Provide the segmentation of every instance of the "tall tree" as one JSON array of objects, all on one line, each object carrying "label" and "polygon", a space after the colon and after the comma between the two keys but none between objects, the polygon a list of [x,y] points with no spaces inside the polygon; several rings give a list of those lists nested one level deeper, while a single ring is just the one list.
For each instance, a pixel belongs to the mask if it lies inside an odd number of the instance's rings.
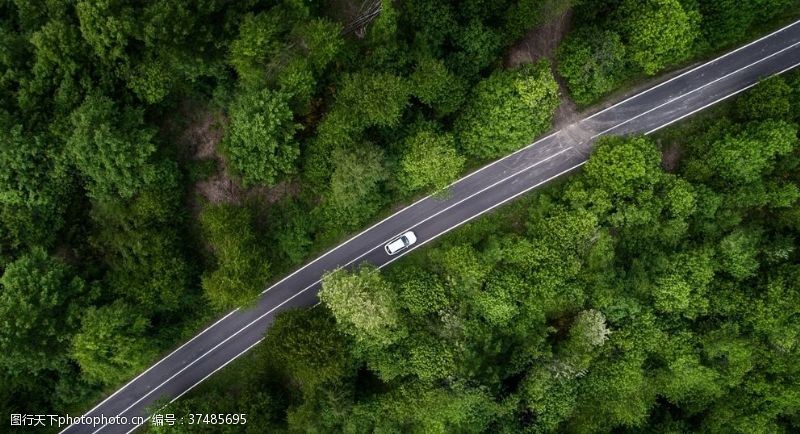
[{"label": "tall tree", "polygon": [[53,242],[54,236],[62,225],[70,181],[59,149],[53,144],[54,139],[45,135],[35,136],[24,132],[21,125],[15,125],[0,141],[0,165],[3,169],[0,173],[0,219],[13,246],[47,245]]},{"label": "tall tree", "polygon": [[203,275],[202,285],[208,300],[215,307],[221,309],[236,307],[253,302],[266,284],[270,275],[265,253],[257,240],[252,226],[253,222],[251,214],[247,208],[226,204],[208,206],[200,217],[204,235],[214,253],[217,265]]},{"label": "tall tree", "polygon": [[147,337],[148,320],[133,307],[117,302],[111,305],[99,307],[91,307],[83,314],[80,331],[73,338],[70,354],[78,363],[85,379],[93,383],[105,385],[117,385],[134,375],[146,366],[156,354],[156,348]]},{"label": "tall tree", "polygon": [[140,109],[125,107],[121,108],[110,98],[97,93],[89,94],[71,118],[73,130],[67,145],[76,166],[87,179],[90,194],[97,199],[131,198],[146,184],[151,181],[156,171],[149,160],[156,150],[153,141],[154,132],[151,127],[144,125],[143,114]]},{"label": "tall tree", "polygon": [[389,285],[376,269],[365,265],[354,272],[350,272],[340,269],[324,275],[320,298],[331,311],[342,331],[354,338],[357,344],[363,348],[382,347],[395,342],[402,330],[396,297]]},{"label": "tall tree", "polygon": [[619,11],[621,22],[621,27],[629,48],[632,61],[648,75],[652,75],[667,66],[684,60],[691,54],[692,46],[699,34],[700,14],[688,3],[684,4],[678,0],[626,0],[621,5]]},{"label": "tall tree", "polygon": [[293,122],[293,114],[288,104],[291,95],[281,92],[265,89],[258,91],[243,91],[230,108],[230,121],[225,139],[224,152],[236,174],[241,177],[245,185],[263,184],[273,185],[287,175],[295,172],[295,161],[299,154],[299,144],[294,138],[295,133],[300,129],[300,125]]},{"label": "tall tree", "polygon": [[75,275],[70,268],[59,260],[51,257],[42,248],[35,248],[7,266],[0,280],[0,316],[3,325],[0,329],[0,363],[5,373],[14,376],[37,376],[46,375],[46,371],[56,371],[64,368],[67,361],[67,352],[70,338],[77,328],[83,303],[88,302],[89,292],[83,280]]},{"label": "tall tree", "polygon": [[266,352],[266,358],[285,372],[293,383],[309,396],[313,396],[321,386],[340,383],[346,380],[353,375],[356,363],[349,351],[350,343],[349,339],[337,329],[335,320],[329,311],[319,308],[310,312],[292,311],[279,315],[275,322],[268,330],[266,343],[270,350]]},{"label": "tall tree", "polygon": [[405,148],[404,153],[400,160],[400,171],[398,175],[398,181],[405,192],[410,193],[422,190],[430,190],[439,191],[445,188],[451,182],[457,179],[463,167],[465,160],[455,149],[454,137],[448,133],[439,133],[433,130],[423,129],[405,139]]},{"label": "tall tree", "polygon": [[558,102],[558,87],[546,62],[528,64],[512,71],[499,71],[482,81],[475,87],[467,105],[455,124],[456,137],[460,148],[469,156],[480,158],[497,157],[511,152],[532,141],[535,137],[548,129],[553,118],[553,114]]},{"label": "tall tree", "polygon": [[626,76],[628,68],[628,64],[626,48],[618,34],[612,31],[603,31],[597,28],[589,28],[571,34],[559,48],[558,53],[558,71],[567,80],[572,98],[579,104],[590,104],[598,98],[616,88]]},{"label": "tall tree", "polygon": [[[326,200],[328,201],[325,211],[331,215],[330,227],[335,227],[350,230],[358,227],[377,212],[382,202],[380,188],[387,175],[383,165],[384,157],[382,150],[371,144],[365,143],[348,150],[340,148],[335,149],[330,157],[333,169],[330,179]],[[352,182],[357,178],[359,182]]]}]

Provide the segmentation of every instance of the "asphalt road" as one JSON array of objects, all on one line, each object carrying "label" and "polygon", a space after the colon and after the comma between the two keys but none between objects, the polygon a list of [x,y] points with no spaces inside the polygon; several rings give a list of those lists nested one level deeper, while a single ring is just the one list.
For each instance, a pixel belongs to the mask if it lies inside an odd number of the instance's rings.
[{"label": "asphalt road", "polygon": [[[594,139],[603,134],[648,134],[751,87],[762,78],[783,72],[800,64],[800,20],[780,30],[713,60],[653,86],[533,143],[464,177],[453,184],[446,198],[426,197],[372,226],[329,251],[265,290],[254,308],[233,311],[200,333],[103,401],[87,413],[88,417],[126,416],[128,423],[73,424],[62,433],[128,433],[145,421],[146,408],[159,398],[176,399],[261,341],[265,331],[279,311],[316,304],[321,275],[327,271],[366,262],[383,267],[441,235],[553,179],[575,170],[586,162]],[[394,256],[387,255],[383,248],[385,243],[407,230],[414,230],[419,240],[411,248]]]}]

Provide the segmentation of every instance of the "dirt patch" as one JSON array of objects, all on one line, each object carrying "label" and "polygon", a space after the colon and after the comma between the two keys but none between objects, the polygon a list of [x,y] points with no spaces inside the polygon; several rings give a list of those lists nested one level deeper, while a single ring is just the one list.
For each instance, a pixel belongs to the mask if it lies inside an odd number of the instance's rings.
[{"label": "dirt patch", "polygon": [[[226,160],[217,152],[224,133],[224,125],[227,120],[221,111],[188,103],[194,108],[184,106],[181,111],[186,121],[186,125],[179,138],[184,153],[184,157],[188,164],[195,165],[200,161],[207,160],[214,160],[216,170],[213,174],[197,181],[192,188],[192,201],[196,202],[201,198],[211,203],[239,203],[243,197],[241,185],[228,175]],[[199,211],[197,202],[192,204],[193,211]]]},{"label": "dirt patch", "polygon": [[207,179],[198,181],[195,185],[195,194],[212,204],[230,203],[239,204],[244,195],[241,186],[223,171],[219,171]]},{"label": "dirt patch", "polygon": [[676,172],[679,166],[680,161],[683,154],[683,147],[677,144],[672,143],[662,147],[662,153],[661,164],[665,171],[672,173]]},{"label": "dirt patch", "polygon": [[564,81],[559,75],[554,72],[554,75],[559,85],[560,102],[554,114],[554,126],[557,130],[574,123],[579,120],[579,111],[577,106],[569,96],[568,90]]},{"label": "dirt patch", "polygon": [[224,134],[222,126],[225,121],[224,115],[219,111],[208,109],[201,109],[193,112],[188,118],[188,124],[181,137],[182,141],[187,145],[186,149],[188,156],[192,159],[198,160],[210,158],[217,158],[216,149]]},{"label": "dirt patch", "polygon": [[363,0],[329,0],[323,9],[328,17],[345,25],[351,22],[358,17],[363,5],[366,2]]},{"label": "dirt patch", "polygon": [[525,63],[535,62],[541,59],[553,59],[556,50],[565,35],[566,35],[570,28],[572,13],[572,9],[569,9],[559,14],[552,16],[546,23],[531,30],[517,42],[509,48],[506,54],[504,63],[507,68],[513,68]]},{"label": "dirt patch", "polygon": [[294,180],[285,180],[271,187],[261,186],[250,188],[245,192],[245,196],[249,199],[257,199],[259,202],[271,204],[277,202],[285,197],[296,197],[300,191],[300,184]]},{"label": "dirt patch", "polygon": [[[553,68],[555,69],[555,63],[554,59],[557,48],[570,28],[572,13],[571,8],[552,16],[546,23],[531,30],[517,42],[508,49],[504,61],[506,68],[514,68],[522,64],[535,62],[542,59],[549,59]],[[578,120],[578,107],[569,97],[565,83],[554,69],[553,73],[559,85],[559,90],[562,97],[554,116],[554,123],[555,129],[560,129]]]},{"label": "dirt patch", "polygon": [[182,107],[179,114],[185,121],[185,125],[179,135],[178,140],[181,146],[184,161],[189,165],[190,169],[199,167],[202,162],[212,161],[214,169],[212,173],[201,177],[190,187],[190,207],[193,216],[197,217],[201,211],[203,203],[219,204],[224,203],[240,204],[245,200],[251,199],[268,204],[274,203],[286,196],[296,196],[301,188],[295,181],[284,181],[273,187],[259,186],[246,188],[229,172],[226,160],[218,150],[224,134],[224,126],[227,122],[225,115],[219,110],[212,109],[199,104],[186,102]]}]

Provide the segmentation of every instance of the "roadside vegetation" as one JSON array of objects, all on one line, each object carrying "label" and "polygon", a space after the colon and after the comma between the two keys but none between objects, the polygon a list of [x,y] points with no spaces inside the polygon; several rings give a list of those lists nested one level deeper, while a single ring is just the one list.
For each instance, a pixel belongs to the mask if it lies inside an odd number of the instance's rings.
[{"label": "roadside vegetation", "polygon": [[380,271],[368,266],[328,274],[323,280],[320,306],[282,314],[253,353],[163,412],[183,414],[192,410],[253,413],[252,430],[303,432],[627,432],[790,433],[800,428],[800,265],[797,239],[800,234],[800,147],[797,124],[800,119],[800,74],[770,79],[710,115],[666,129],[655,137],[602,138],[581,173],[446,235],[444,239]]},{"label": "roadside vegetation", "polygon": [[710,54],[757,37],[757,31],[765,32],[764,24],[781,18],[785,14],[796,15],[800,8],[795,0],[586,0],[578,3],[574,9],[573,29],[558,50],[558,72],[566,80],[571,96],[578,105],[584,106],[594,103],[607,94],[634,80],[655,75],[670,67],[682,65],[697,57]]},{"label": "roadside vegetation", "polygon": [[[75,413],[133,376],[206,321],[235,306],[249,303],[270,281],[399,204],[443,188],[469,168],[518,149],[551,127],[560,98],[559,78],[566,80],[569,94],[581,104],[590,103],[632,77],[654,74],[699,54],[740,42],[751,28],[768,24],[792,7],[791,1],[747,1],[719,8],[713,0],[640,2],[559,0],[379,1],[381,13],[365,20],[361,1],[20,1],[0,1],[0,179],[0,408],[5,413]],[[597,327],[601,319],[612,332],[634,320],[616,319],[586,287],[575,286],[575,300],[566,301],[560,289],[523,316],[514,311],[515,282],[533,276],[498,276],[496,294],[482,289],[516,254],[488,249],[495,240],[515,238],[559,255],[570,244],[572,274],[586,254],[586,241],[576,237],[571,244],[540,237],[556,209],[577,226],[563,234],[573,238],[596,230],[609,252],[624,244],[619,263],[597,256],[594,271],[613,274],[630,266],[629,247],[615,219],[638,221],[649,231],[673,231],[673,242],[707,235],[682,219],[663,229],[657,212],[680,219],[726,207],[694,199],[696,182],[723,191],[722,169],[706,170],[708,178],[660,173],[645,139],[602,145],[595,171],[617,171],[611,162],[641,157],[646,182],[620,177],[611,190],[592,198],[577,185],[570,203],[556,190],[485,221],[470,243],[453,238],[453,250],[431,249],[431,259],[415,266],[411,284],[364,269],[355,275],[335,274],[326,280],[325,305],[308,313],[290,313],[279,320],[268,339],[286,347],[286,360],[253,363],[253,370],[274,379],[260,390],[241,391],[240,400],[193,400],[197,407],[237,403],[265,416],[255,430],[318,423],[324,431],[342,425],[335,415],[351,414],[356,428],[369,427],[371,417],[395,424],[385,412],[431,413],[436,427],[490,427],[515,417],[533,421],[541,411],[507,397],[520,394],[529,368],[542,360],[526,352],[510,369],[504,358],[522,336],[545,340],[568,369],[589,370],[591,356],[572,361],[560,345],[573,337],[569,327]],[[792,190],[773,183],[790,178],[794,144],[787,144],[796,120],[796,82],[774,82],[712,136],[700,140],[739,143],[738,177],[766,187],[758,191],[792,209]],[[531,31],[571,10],[575,21],[556,59],[539,58],[511,67],[503,61],[509,48]],[[760,256],[774,221],[765,214],[763,231],[748,211],[739,217],[726,210],[734,227],[720,223],[709,243],[743,225],[729,241],[731,252],[748,245]],[[651,196],[624,200],[653,200],[675,189],[675,201],[696,204],[613,213],[609,196],[619,188],[645,189]],[[381,302],[381,316],[363,317],[335,288],[342,286],[366,303]],[[347,398],[329,420],[312,415],[341,392]],[[519,334],[501,338],[494,333],[521,321],[532,321]],[[393,356],[407,350],[417,368],[393,366]],[[746,260],[739,283],[766,272]],[[721,167],[735,157],[722,147],[719,153],[697,161],[718,161]],[[750,156],[748,144],[769,140],[769,153]],[[311,362],[300,375],[284,369],[299,358]],[[439,312],[449,312],[447,331],[433,328]],[[595,345],[599,355],[618,335],[614,331]],[[542,320],[556,334],[534,335]],[[534,353],[545,343],[523,342]],[[438,346],[458,343],[444,355]],[[743,201],[752,211],[767,206]],[[566,273],[552,282],[578,278]],[[302,326],[310,335],[289,333]],[[712,42],[705,29],[718,29]],[[654,250],[661,244],[639,241]]]}]

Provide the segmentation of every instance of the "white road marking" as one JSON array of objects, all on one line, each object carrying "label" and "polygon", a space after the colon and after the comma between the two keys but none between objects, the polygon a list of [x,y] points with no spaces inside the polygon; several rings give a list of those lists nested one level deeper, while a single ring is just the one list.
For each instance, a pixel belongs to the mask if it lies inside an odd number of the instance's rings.
[{"label": "white road marking", "polygon": [[[262,295],[267,292],[304,269],[313,264],[357,238],[401,213],[415,206],[423,201],[432,197],[437,193],[432,193],[421,198],[409,205],[399,210],[339,244],[333,248],[327,251],[322,255],[309,262],[282,279],[261,292]],[[447,185],[443,190],[445,190],[496,164],[501,162],[559,133],[559,130],[539,139],[528,145],[515,151],[511,154],[507,155],[501,159],[495,160],[460,178]]]},{"label": "white road marking", "polygon": [[[184,371],[227,342],[251,326],[301,294],[313,286],[313,284],[294,294],[267,312],[261,315],[210,349],[188,364],[157,386],[153,388],[146,394],[120,412],[118,415],[122,415],[164,385],[169,382]],[[91,434],[95,434],[108,425],[106,423]]]},{"label": "white road marking", "polygon": [[[303,293],[320,282],[322,280],[318,280],[289,297],[281,303],[255,319],[197,358],[185,366],[176,373],[156,386],[143,396],[119,413],[119,415],[122,415],[144,399],[200,360],[234,337],[297,296]],[[417,226],[440,214],[489,189],[503,182],[545,162],[573,148],[569,147],[561,150],[545,159],[539,161],[532,165],[514,173],[467,197],[431,216],[417,223],[412,228]],[[345,268],[365,255],[362,255],[344,265]],[[95,430],[92,434],[95,434],[104,428],[107,424]],[[414,250],[410,248],[406,253]],[[376,249],[372,248],[367,253]],[[541,182],[547,182],[551,178]],[[498,205],[487,209],[492,209]],[[508,199],[501,202],[505,203]],[[573,167],[567,170],[575,169]],[[382,244],[376,247],[382,247]],[[437,238],[441,233],[436,235]],[[525,190],[527,192],[530,188]],[[511,197],[518,196],[518,194]],[[401,255],[395,258],[399,258]]]},{"label": "white road marking", "polygon": [[[162,362],[193,341],[237,311],[240,309],[238,307],[223,317],[219,319],[186,342],[174,350],[143,372],[131,380],[119,389],[84,414],[89,414],[106,402],[115,396],[131,384],[157,366]],[[58,433],[60,434],[71,428],[75,424],[72,424]]]},{"label": "white road marking", "polygon": [[769,55],[729,73],[718,78],[694,89],[669,100],[657,106],[643,112],[596,134],[591,137],[592,140],[608,132],[637,119],[665,106],[686,97],[726,78],[752,66],[778,55],[800,44],[800,41],[795,43]]},{"label": "white road marking", "polygon": [[[756,82],[748,85],[736,91],[721,98],[692,111],[653,129],[643,134],[648,135],[670,125],[683,119],[697,112],[713,105],[738,94],[757,85],[760,82]],[[779,75],[792,69],[800,66],[800,61],[788,67],[773,75]]]},{"label": "white road marking", "polygon": [[521,195],[531,190],[560,176],[586,164],[589,160],[585,160],[548,178],[511,196],[460,222],[430,237],[421,243],[401,253],[384,264],[378,267],[378,270],[390,264],[404,255],[420,247],[457,227],[466,223]]},{"label": "white road marking", "polygon": [[[158,410],[155,413],[159,412],[165,408],[170,404],[173,403],[185,394],[214,374],[226,366],[257,345],[265,339],[263,337],[239,353],[219,367],[188,388],[177,396],[171,400],[169,404],[163,406]],[[129,434],[148,421],[152,416],[147,416],[142,422],[141,424],[135,426],[125,434]]]},{"label": "white road marking", "polygon": [[[387,239],[391,240],[406,232],[455,207],[477,195],[482,193],[520,174],[548,161],[553,158],[569,150],[573,149],[573,147],[568,147],[537,162],[499,180],[484,188],[433,214],[390,237]],[[383,247],[384,243],[381,244],[370,249],[361,255],[343,265],[342,267],[346,267],[357,261],[377,249]],[[318,281],[313,284],[319,283],[319,279]]]},{"label": "white road marking", "polygon": [[[176,373],[152,389],[145,395],[125,409],[119,414],[121,415],[140,402],[148,396],[198,361],[217,348],[255,323],[298,295],[306,291],[320,282],[321,278],[308,286],[269,311],[246,325],[184,367]],[[505,181],[537,166],[573,148],[569,147],[561,150],[554,154],[506,177],[478,191],[417,223],[415,227],[427,221],[485,191]],[[365,253],[344,265],[345,267],[351,264],[376,248],[372,248]],[[92,433],[95,434],[104,428],[105,424]]]},{"label": "white road marking", "polygon": [[676,76],[670,79],[642,91],[604,109],[584,119],[591,119],[611,109],[648,93],[660,87],[713,63],[723,59],[748,47],[781,32],[782,32],[800,23],[800,19],[787,25],[779,29],[757,39],[749,43],[708,61]]}]

